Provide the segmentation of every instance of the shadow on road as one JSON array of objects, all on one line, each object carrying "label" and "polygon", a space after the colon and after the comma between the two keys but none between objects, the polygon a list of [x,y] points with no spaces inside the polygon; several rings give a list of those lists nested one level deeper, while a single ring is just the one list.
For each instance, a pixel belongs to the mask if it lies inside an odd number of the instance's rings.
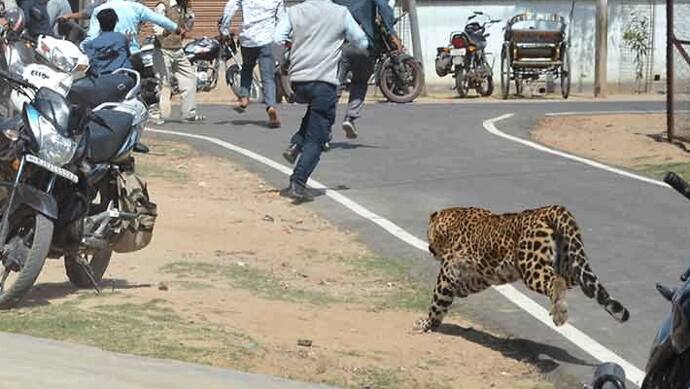
[{"label": "shadow on road", "polygon": [[[80,289],[67,282],[42,283],[35,285],[25,300],[21,303],[21,307],[34,307],[48,305],[54,300],[66,297],[74,293]],[[144,288],[148,288],[154,286],[151,284],[130,284],[127,280],[121,279],[103,279],[99,285],[102,293],[111,292],[117,290],[122,290]],[[92,293],[96,293],[94,289]]]},{"label": "shadow on road", "polygon": [[467,340],[490,348],[499,352],[506,357],[531,364],[535,366],[543,373],[548,373],[554,371],[559,365],[558,361],[575,365],[595,367],[596,365],[580,359],[572,355],[567,351],[561,348],[525,339],[517,338],[501,338],[474,328],[466,328],[453,324],[443,324],[435,331],[443,334],[462,337]]},{"label": "shadow on road", "polygon": [[388,149],[388,147],[384,147],[380,146],[363,144],[359,143],[341,142],[331,142],[330,144],[332,150],[340,149],[345,150],[350,150],[362,148],[379,149]]},{"label": "shadow on road", "polygon": [[239,126],[244,126],[251,125],[263,128],[271,129],[267,120],[256,120],[238,119],[233,120],[223,120],[212,123],[215,125],[225,125],[229,124]]}]

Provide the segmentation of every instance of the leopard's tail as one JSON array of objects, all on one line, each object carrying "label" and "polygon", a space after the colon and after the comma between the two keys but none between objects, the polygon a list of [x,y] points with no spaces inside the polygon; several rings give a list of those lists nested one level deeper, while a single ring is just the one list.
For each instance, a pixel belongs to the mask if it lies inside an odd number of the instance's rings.
[{"label": "leopard's tail", "polygon": [[556,257],[554,265],[556,273],[566,279],[569,285],[579,285],[585,295],[591,298],[596,298],[597,302],[615,319],[620,322],[626,322],[630,315],[628,310],[618,301],[611,297],[589,265],[579,229],[573,215],[565,207],[555,206],[551,217],[552,227],[555,231],[556,251]]}]

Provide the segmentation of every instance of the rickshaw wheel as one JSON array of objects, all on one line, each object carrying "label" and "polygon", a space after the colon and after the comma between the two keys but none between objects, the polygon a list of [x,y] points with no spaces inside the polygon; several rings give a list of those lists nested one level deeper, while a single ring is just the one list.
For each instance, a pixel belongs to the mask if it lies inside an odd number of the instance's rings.
[{"label": "rickshaw wheel", "polygon": [[509,55],[508,50],[508,45],[504,44],[501,53],[501,90],[503,99],[508,99],[510,91],[510,78],[511,68]]},{"label": "rickshaw wheel", "polygon": [[571,83],[570,58],[568,48],[566,44],[563,44],[562,49],[562,62],[560,71],[561,83],[561,93],[563,98],[566,99],[570,96],[569,95]]}]

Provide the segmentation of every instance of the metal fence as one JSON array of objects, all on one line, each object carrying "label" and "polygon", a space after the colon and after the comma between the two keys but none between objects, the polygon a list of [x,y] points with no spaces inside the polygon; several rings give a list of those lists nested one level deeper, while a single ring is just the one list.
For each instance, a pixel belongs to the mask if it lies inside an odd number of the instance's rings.
[{"label": "metal fence", "polygon": [[680,139],[690,141],[690,2],[681,0],[667,0],[667,123],[668,140]]}]

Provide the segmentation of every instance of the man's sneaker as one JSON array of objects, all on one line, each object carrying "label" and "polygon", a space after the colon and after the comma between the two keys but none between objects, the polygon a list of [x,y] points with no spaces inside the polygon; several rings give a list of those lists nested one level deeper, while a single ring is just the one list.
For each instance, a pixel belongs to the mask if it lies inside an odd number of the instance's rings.
[{"label": "man's sneaker", "polygon": [[249,104],[249,99],[246,97],[241,97],[243,98],[239,98],[239,100],[238,104],[235,108],[235,110],[241,113],[245,111]]},{"label": "man's sneaker", "polygon": [[329,140],[322,145],[322,151],[324,152],[328,152],[332,149],[331,144]]},{"label": "man's sneaker", "polygon": [[152,124],[157,125],[159,126],[164,124],[165,122],[162,118],[158,117],[159,118],[153,118],[152,116],[151,120]]},{"label": "man's sneaker", "polygon": [[345,132],[348,139],[356,139],[358,136],[357,130],[355,125],[353,121],[352,121],[348,119],[343,122],[342,127]]},{"label": "man's sneaker", "polygon": [[194,115],[183,119],[183,122],[187,123],[200,122],[207,120],[205,119],[207,118],[203,115],[199,114],[194,114]]},{"label": "man's sneaker", "polygon": [[301,203],[306,202],[313,201],[313,198],[306,193],[306,187],[290,182],[289,186],[281,191],[280,194],[281,196],[289,198],[293,200],[297,203]]},{"label": "man's sneaker", "polygon": [[300,153],[300,149],[298,145],[296,144],[291,144],[282,154],[285,160],[289,162],[290,164],[294,164],[298,157]]},{"label": "man's sneaker", "polygon": [[278,116],[277,109],[274,107],[270,107],[267,109],[267,113],[269,118],[269,122],[268,124],[270,128],[280,128],[281,124],[278,118]]}]

